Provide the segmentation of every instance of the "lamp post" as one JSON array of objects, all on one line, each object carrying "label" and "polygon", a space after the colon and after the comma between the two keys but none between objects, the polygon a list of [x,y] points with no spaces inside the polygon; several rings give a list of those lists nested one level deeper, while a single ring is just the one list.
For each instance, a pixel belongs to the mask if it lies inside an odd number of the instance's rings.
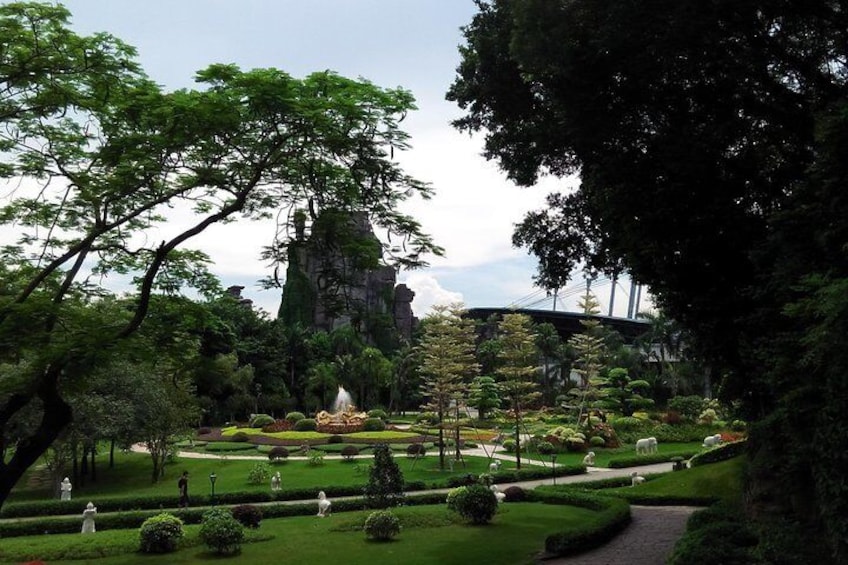
[{"label": "lamp post", "polygon": [[211,500],[213,507],[215,504],[215,485],[217,478],[216,474],[214,472],[209,475],[209,478],[211,486]]},{"label": "lamp post", "polygon": [[556,464],[557,454],[552,452],[551,456],[553,479],[553,484],[555,487],[556,483]]}]

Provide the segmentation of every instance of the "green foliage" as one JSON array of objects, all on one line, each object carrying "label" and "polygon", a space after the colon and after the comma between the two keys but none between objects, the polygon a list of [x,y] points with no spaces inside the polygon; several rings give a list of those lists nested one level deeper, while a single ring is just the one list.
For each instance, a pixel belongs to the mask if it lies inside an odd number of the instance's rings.
[{"label": "green foliage", "polygon": [[516,449],[516,444],[515,440],[510,438],[511,439],[505,439],[502,444],[503,449],[508,453],[515,453]]},{"label": "green foliage", "polygon": [[206,545],[217,553],[225,555],[238,553],[241,549],[241,545],[244,540],[244,526],[235,518],[230,510],[223,508],[213,508],[205,512],[201,522],[200,537]]},{"label": "green foliage", "polygon": [[312,467],[324,466],[324,454],[321,452],[316,450],[316,451],[310,453],[308,457],[307,464]]},{"label": "green foliage", "polygon": [[254,485],[265,484],[271,475],[271,470],[267,463],[261,462],[252,466],[248,474],[248,483]]},{"label": "green foliage", "polygon": [[675,396],[668,401],[668,408],[677,412],[685,419],[691,421],[695,421],[704,408],[705,402],[703,398],[697,395],[692,395],[688,396]]},{"label": "green foliage", "polygon": [[603,447],[606,445],[606,441],[603,437],[599,436],[592,436],[589,440],[590,446],[595,447]]},{"label": "green foliage", "polygon": [[373,417],[365,419],[363,427],[363,431],[383,431],[386,429],[386,425],[384,421],[378,417]]},{"label": "green foliage", "polygon": [[268,459],[273,463],[277,463],[288,458],[289,454],[289,450],[283,446],[273,446],[268,452]]},{"label": "green foliage", "polygon": [[636,431],[649,425],[650,425],[650,422],[633,416],[625,416],[621,417],[615,418],[610,423],[617,432],[632,431]]},{"label": "green foliage", "polygon": [[231,441],[242,443],[247,442],[251,439],[248,434],[244,432],[237,432],[231,436]]},{"label": "green foliage", "polygon": [[265,414],[256,414],[252,416],[249,422],[249,427],[254,428],[261,428],[267,425],[274,424],[275,420],[272,416]]},{"label": "green foliage", "polygon": [[292,411],[287,413],[285,417],[286,420],[295,423],[307,417],[301,412],[297,411]]},{"label": "green foliage", "polygon": [[497,511],[497,500],[495,495],[488,487],[478,484],[455,488],[450,493],[448,500],[448,508],[456,512],[473,524],[480,525],[489,523]]},{"label": "green foliage", "polygon": [[368,418],[376,418],[380,419],[384,421],[388,419],[388,415],[384,410],[380,409],[372,409],[367,412]]},{"label": "green foliage", "polygon": [[494,378],[487,376],[478,376],[472,381],[469,399],[469,405],[477,408],[481,420],[485,418],[490,411],[501,406],[501,401],[497,384]]},{"label": "green foliage", "polygon": [[629,456],[617,456],[609,461],[608,468],[623,468],[671,461],[673,457],[682,457],[687,460],[698,452],[697,451],[685,451],[662,453],[664,452]]},{"label": "green foliage", "polygon": [[749,565],[757,562],[752,550],[757,543],[757,538],[741,519],[742,512],[728,508],[720,512],[712,511],[709,519],[695,518],[698,513],[694,514],[685,534],[677,543],[668,561],[669,565],[680,565],[694,563],[719,563],[731,565]]},{"label": "green foliage", "polygon": [[304,418],[296,421],[294,425],[294,430],[299,432],[310,431],[317,431],[317,423],[315,419],[309,418]]},{"label": "green foliage", "polygon": [[[555,452],[554,446],[550,442],[544,441],[540,441],[536,446],[536,448],[540,454],[545,455],[549,455]],[[603,441],[601,437],[601,445],[603,445]]]},{"label": "green foliage", "polygon": [[169,513],[162,513],[145,520],[141,526],[139,531],[140,539],[140,551],[143,553],[167,553],[175,551],[180,540],[183,536],[183,532],[182,528],[183,524],[182,520]]},{"label": "green foliage", "polygon": [[401,530],[400,521],[397,516],[390,511],[386,510],[371,512],[365,521],[364,530],[368,538],[380,541],[392,540]]},{"label": "green foliage", "polygon": [[390,450],[386,444],[377,444],[374,449],[374,462],[369,473],[369,480],[364,490],[367,505],[372,508],[385,508],[398,505],[403,500],[403,477],[402,472],[393,458]]},{"label": "green foliage", "polygon": [[360,453],[359,449],[355,446],[351,445],[347,445],[343,447],[340,453],[344,458],[344,459],[348,461],[352,461]]},{"label": "green foliage", "polygon": [[747,441],[741,440],[739,441],[724,443],[718,446],[698,454],[692,457],[688,463],[691,467],[724,461],[744,454],[748,448]]},{"label": "green foliage", "polygon": [[245,527],[254,529],[259,528],[263,516],[261,508],[257,506],[249,504],[242,504],[233,507],[231,511],[234,518]]}]

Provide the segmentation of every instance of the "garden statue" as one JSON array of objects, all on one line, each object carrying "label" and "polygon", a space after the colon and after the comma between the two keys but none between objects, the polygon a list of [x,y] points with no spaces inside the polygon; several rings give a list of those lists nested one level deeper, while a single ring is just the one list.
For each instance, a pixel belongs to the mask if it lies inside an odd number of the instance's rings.
[{"label": "garden statue", "polygon": [[638,474],[638,472],[634,471],[631,474],[631,487],[633,487],[639,484],[644,483],[646,479]]},{"label": "garden statue", "polygon": [[330,413],[324,410],[317,413],[315,419],[318,425],[326,428],[334,426],[345,427],[353,425],[362,425],[368,417],[367,413],[363,412],[356,412],[355,406],[352,404],[350,395],[340,384],[338,394],[333,407],[334,412]]},{"label": "garden statue", "polygon": [[83,520],[81,533],[93,533],[96,531],[94,518],[97,512],[96,507],[90,501],[83,512]]},{"label": "garden statue", "polygon": [[271,478],[271,488],[272,492],[276,492],[281,490],[281,476],[278,470]]},{"label": "garden statue", "polygon": [[490,463],[489,467],[489,471],[494,473],[499,471],[501,466],[501,461],[499,460],[495,460]]},{"label": "garden statue", "polygon": [[594,466],[595,462],[595,453],[592,451],[590,451],[584,456],[583,460],[583,464],[589,466]]},{"label": "garden statue", "polygon": [[640,454],[657,453],[657,441],[655,437],[648,437],[650,438],[639,439],[636,443],[636,453]]},{"label": "garden statue", "polygon": [[61,500],[71,500],[71,494],[72,486],[70,481],[68,477],[65,477],[63,481],[60,484],[61,497],[60,495]]},{"label": "garden statue", "polygon": [[318,512],[317,516],[324,517],[330,513],[331,501],[327,499],[326,494],[321,490],[318,495]]},{"label": "garden statue", "polygon": [[505,493],[500,492],[500,491],[497,485],[491,485],[490,489],[494,494],[498,503],[499,503],[503,502],[506,496]]},{"label": "garden statue", "polygon": [[710,447],[714,447],[722,443],[722,438],[720,434],[716,434],[714,435],[705,437],[703,443],[702,447],[706,448]]}]

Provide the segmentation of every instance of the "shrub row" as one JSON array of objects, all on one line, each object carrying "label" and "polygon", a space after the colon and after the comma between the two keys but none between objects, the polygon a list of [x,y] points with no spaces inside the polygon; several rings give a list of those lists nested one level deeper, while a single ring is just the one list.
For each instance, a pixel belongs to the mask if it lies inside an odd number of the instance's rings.
[{"label": "shrub row", "polygon": [[744,440],[723,444],[697,455],[690,460],[691,467],[727,460],[738,456],[744,454],[747,448],[747,442]]},{"label": "shrub row", "polygon": [[545,550],[550,554],[560,556],[570,555],[591,549],[609,541],[624,529],[631,520],[629,502],[616,498],[597,495],[566,488],[541,486],[528,493],[528,499],[553,504],[571,505],[592,510],[599,513],[596,519],[571,531],[553,533],[545,539]]},{"label": "shrub row", "polygon": [[[586,467],[582,465],[562,465],[552,469],[536,468],[527,468],[519,470],[508,470],[491,473],[492,481],[496,483],[525,481],[529,480],[546,479],[555,476],[566,476],[584,474],[586,473]],[[446,482],[448,487],[454,487],[463,486],[476,481],[476,476],[459,476],[449,477]]]},{"label": "shrub row", "polygon": [[687,530],[677,543],[671,556],[667,562],[671,565],[681,565],[695,563],[750,564],[758,562],[753,551],[758,542],[757,538],[743,521],[744,514],[741,509],[720,503],[695,513],[687,521]]},{"label": "shrub row", "polygon": [[682,457],[687,460],[699,451],[688,450],[690,451],[682,451],[663,453],[655,453],[643,455],[637,455],[621,457],[610,460],[608,464],[608,468],[623,468],[644,465],[667,462],[671,462],[672,458],[677,457]]}]

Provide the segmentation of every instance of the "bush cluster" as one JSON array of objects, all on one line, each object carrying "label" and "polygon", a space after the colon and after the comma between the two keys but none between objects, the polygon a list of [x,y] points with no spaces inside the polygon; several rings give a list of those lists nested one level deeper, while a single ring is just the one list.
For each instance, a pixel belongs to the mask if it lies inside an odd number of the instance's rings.
[{"label": "bush cluster", "polygon": [[304,418],[295,422],[294,427],[294,431],[317,431],[317,420],[310,418]]},{"label": "bush cluster", "polygon": [[375,417],[369,418],[364,421],[363,426],[363,431],[384,431],[386,428],[386,424],[382,419]]},{"label": "bush cluster", "polygon": [[381,409],[372,409],[367,412],[368,418],[378,418],[383,420],[387,420],[388,416],[386,412]]},{"label": "bush cluster", "polygon": [[268,457],[269,461],[275,463],[288,458],[289,454],[289,450],[283,446],[275,446],[268,451]]},{"label": "bush cluster", "polygon": [[271,477],[271,471],[269,465],[263,462],[253,464],[248,473],[248,484],[255,485],[263,484]]},{"label": "bush cluster", "polygon": [[671,565],[681,565],[695,563],[720,563],[730,565],[746,565],[757,562],[752,549],[758,544],[758,539],[743,521],[744,514],[740,509],[719,503],[709,508],[693,513],[687,524],[687,530],[677,543],[671,556],[667,562]]},{"label": "bush cluster", "polygon": [[407,446],[406,451],[407,455],[411,457],[419,456],[423,456],[426,454],[426,450],[425,446],[421,443],[412,443]]},{"label": "bush cluster", "polygon": [[687,460],[698,452],[697,451],[684,451],[664,453],[656,453],[618,457],[609,461],[608,468],[622,468],[650,464],[666,462],[671,462],[674,457],[682,457]]},{"label": "bush cluster", "polygon": [[473,524],[480,525],[490,522],[497,510],[497,500],[495,494],[488,488],[480,484],[467,485],[450,491],[448,499],[448,507]]},{"label": "bush cluster", "polygon": [[267,414],[254,414],[250,419],[248,425],[252,428],[264,428],[264,427],[275,423],[275,419],[271,416]]},{"label": "bush cluster", "polygon": [[293,411],[286,414],[285,419],[286,420],[293,423],[304,419],[307,417],[301,412],[297,411]]},{"label": "bush cluster", "polygon": [[578,553],[598,546],[610,540],[625,528],[630,521],[630,506],[625,500],[576,491],[576,490],[542,486],[527,494],[533,499],[552,504],[565,504],[589,509],[600,513],[592,523],[567,532],[554,533],[545,539],[545,548],[548,553],[563,556]]},{"label": "bush cluster", "polygon": [[231,437],[231,441],[236,442],[244,443],[249,441],[249,434],[240,431],[235,433]]},{"label": "bush cluster", "polygon": [[353,460],[355,456],[359,455],[359,450],[356,446],[350,445],[346,445],[340,452],[342,456],[345,460],[349,461]]},{"label": "bush cluster", "polygon": [[723,444],[696,455],[690,460],[690,467],[693,467],[710,463],[714,463],[730,459],[738,456],[744,454],[747,448],[747,444],[746,440],[742,440]]},{"label": "bush cluster", "polygon": [[261,510],[258,506],[247,504],[234,506],[231,511],[234,518],[245,527],[254,529],[259,528],[263,515]]},{"label": "bush cluster", "polygon": [[335,434],[330,436],[327,440],[328,445],[329,444],[337,444],[344,443],[344,439],[341,435]]},{"label": "bush cluster", "polygon": [[234,554],[239,552],[244,538],[244,526],[235,518],[230,510],[223,508],[214,508],[206,511],[203,515],[199,534],[202,541],[211,549],[219,554]]},{"label": "bush cluster", "polygon": [[139,533],[140,535],[140,551],[143,553],[167,553],[175,551],[180,540],[183,536],[183,521],[172,514],[166,513],[161,513],[145,520],[141,526]]},{"label": "bush cluster", "polygon": [[373,512],[366,518],[364,530],[368,538],[380,541],[390,540],[400,532],[400,522],[397,516],[387,510]]},{"label": "bush cluster", "polygon": [[266,433],[275,433],[280,432],[289,431],[293,429],[294,422],[289,420],[281,419],[276,419],[273,423],[266,425],[262,427],[262,431]]}]

